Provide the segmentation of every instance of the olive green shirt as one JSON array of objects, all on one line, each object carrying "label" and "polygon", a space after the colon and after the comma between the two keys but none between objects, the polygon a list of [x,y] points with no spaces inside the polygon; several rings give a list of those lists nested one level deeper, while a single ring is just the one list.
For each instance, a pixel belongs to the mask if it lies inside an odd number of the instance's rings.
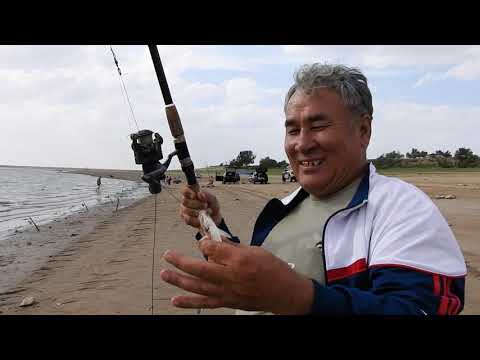
[{"label": "olive green shirt", "polygon": [[[320,199],[316,198],[311,195],[303,201],[275,226],[266,238],[262,247],[289,264],[296,271],[323,284],[325,283],[325,265],[323,261],[323,243],[322,238],[324,225],[328,218],[335,212],[346,207],[350,202],[354,195],[359,185],[361,179],[359,178],[336,193]],[[265,312],[247,311],[237,310],[236,315],[260,315],[271,314]]]}]

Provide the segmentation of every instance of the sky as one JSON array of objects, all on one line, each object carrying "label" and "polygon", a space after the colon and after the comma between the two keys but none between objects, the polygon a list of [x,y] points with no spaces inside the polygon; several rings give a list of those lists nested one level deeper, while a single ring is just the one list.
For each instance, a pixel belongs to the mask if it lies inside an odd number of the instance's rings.
[{"label": "sky", "polygon": [[[358,68],[367,76],[373,99],[372,137],[366,156],[373,158],[394,150],[404,154],[414,148],[431,152],[438,150],[454,152],[460,147],[467,147],[480,154],[480,138],[477,125],[480,118],[480,46],[369,46],[239,45],[205,46],[157,45],[173,97],[180,115],[191,156],[196,168],[224,163],[236,157],[241,150],[252,150],[256,157],[256,163],[267,156],[278,161],[287,160],[283,149],[284,131],[283,103],[285,94],[293,82],[294,71],[307,62],[340,63]],[[100,168],[115,169],[139,169],[134,160],[129,134],[137,131],[108,45],[83,46],[43,45],[28,46],[2,45],[0,51],[0,131],[3,140],[0,144],[0,165]],[[163,100],[147,46],[113,45],[139,128],[158,132],[164,139],[163,150],[164,156],[175,149],[166,119]],[[176,157],[169,169],[181,168]]]}]

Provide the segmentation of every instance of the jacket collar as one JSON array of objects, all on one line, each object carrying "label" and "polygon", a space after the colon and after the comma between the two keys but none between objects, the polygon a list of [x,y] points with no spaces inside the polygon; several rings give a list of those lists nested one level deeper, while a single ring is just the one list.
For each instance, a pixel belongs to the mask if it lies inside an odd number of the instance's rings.
[{"label": "jacket collar", "polygon": [[[294,208],[310,195],[304,189],[300,187],[291,194],[281,200],[275,198],[269,201],[257,219],[255,224],[251,242],[251,245],[260,246],[268,235],[272,228],[286,216]],[[375,172],[375,168],[372,163],[368,165],[367,170],[358,187],[353,197],[348,206],[344,210],[349,209],[349,212],[364,205],[368,200],[370,178]]]},{"label": "jacket collar", "polygon": [[[346,208],[351,208],[356,207],[367,201],[368,201],[368,197],[371,177],[376,174],[376,169],[372,162],[369,162],[366,168],[366,171],[352,199]],[[285,198],[281,200],[287,211],[288,212],[310,195],[301,187],[300,187]]]}]

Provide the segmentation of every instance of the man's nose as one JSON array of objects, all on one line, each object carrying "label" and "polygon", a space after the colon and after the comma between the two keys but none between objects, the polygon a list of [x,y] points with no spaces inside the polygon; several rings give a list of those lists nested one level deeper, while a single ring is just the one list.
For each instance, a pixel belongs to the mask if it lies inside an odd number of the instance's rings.
[{"label": "man's nose", "polygon": [[297,139],[296,149],[298,152],[305,153],[309,153],[315,146],[315,141],[312,135],[312,132],[305,130],[302,129]]}]

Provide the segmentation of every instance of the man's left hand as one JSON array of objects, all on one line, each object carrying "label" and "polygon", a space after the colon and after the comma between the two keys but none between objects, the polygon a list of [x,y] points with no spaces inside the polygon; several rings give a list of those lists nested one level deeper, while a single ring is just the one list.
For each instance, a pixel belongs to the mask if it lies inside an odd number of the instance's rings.
[{"label": "man's left hand", "polygon": [[173,306],[184,308],[216,308],[225,307],[244,310],[266,311],[278,314],[305,314],[309,312],[312,306],[314,289],[311,280],[291,269],[289,265],[269,252],[259,247],[234,244],[227,241],[215,242],[206,237],[199,241],[199,247],[202,253],[208,257],[207,261],[183,255],[173,251],[167,251],[164,255],[165,260],[186,274],[171,270],[162,270],[160,274],[163,280],[175,286],[198,295],[186,296],[177,296],[172,299]]}]

